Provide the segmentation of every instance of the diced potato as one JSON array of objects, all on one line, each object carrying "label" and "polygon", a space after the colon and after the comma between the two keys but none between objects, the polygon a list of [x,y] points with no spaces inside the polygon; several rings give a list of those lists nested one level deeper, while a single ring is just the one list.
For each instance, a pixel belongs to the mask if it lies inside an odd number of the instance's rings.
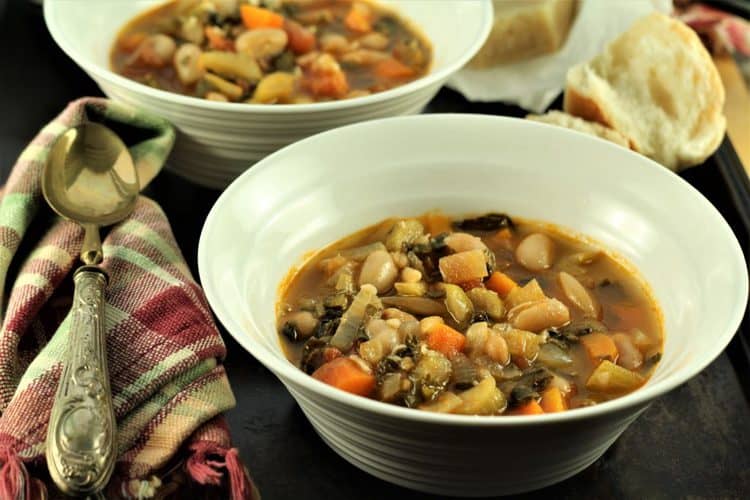
[{"label": "diced potato", "polygon": [[252,99],[248,102],[265,104],[276,103],[284,103],[288,102],[294,92],[295,82],[295,76],[289,73],[283,72],[274,72],[262,78],[258,84],[253,94]]},{"label": "diced potato", "polygon": [[463,404],[463,400],[457,395],[451,392],[445,392],[433,402],[421,405],[418,409],[440,413],[452,413],[457,408]]},{"label": "diced potato", "polygon": [[495,321],[501,321],[505,314],[505,309],[502,301],[497,293],[491,290],[479,287],[476,287],[466,292],[474,307],[475,311],[485,311],[489,317]]},{"label": "diced potato", "polygon": [[476,249],[476,250],[465,251],[442,257],[439,261],[439,268],[445,282],[450,283],[464,283],[482,279],[488,275],[485,256],[483,250]]},{"label": "diced potato", "polygon": [[618,395],[633,391],[644,384],[645,379],[639,374],[617,365],[607,360],[603,360],[597,367],[586,382],[587,389],[597,392],[614,395]]},{"label": "diced potato", "polygon": [[478,385],[459,394],[462,404],[453,410],[455,413],[471,415],[491,415],[496,414],[504,410],[507,404],[506,400],[502,392],[496,386],[495,378],[491,377],[484,378]]},{"label": "diced potato", "polygon": [[448,358],[436,351],[429,350],[422,354],[414,370],[414,374],[417,379],[421,380],[423,384],[432,386],[439,385],[444,385],[450,378],[452,369],[452,365]]},{"label": "diced potato", "polygon": [[241,78],[252,83],[258,82],[262,76],[262,72],[258,64],[253,57],[246,54],[237,53],[222,51],[209,51],[201,53],[201,64],[208,70],[230,78]]},{"label": "diced potato", "polygon": [[444,283],[442,286],[445,292],[445,304],[449,314],[460,325],[466,325],[471,319],[474,313],[474,309],[472,303],[464,291],[457,285]]},{"label": "diced potato", "polygon": [[547,298],[537,281],[535,278],[522,287],[515,287],[509,292],[505,300],[505,305],[510,309],[524,303],[542,300]]},{"label": "diced potato", "polygon": [[508,346],[508,350],[512,356],[518,356],[528,360],[534,360],[538,355],[543,338],[539,335],[532,332],[515,329],[508,329],[510,330],[500,331]]},{"label": "diced potato", "polygon": [[424,227],[417,219],[405,219],[396,222],[388,234],[385,243],[388,250],[393,251],[401,251],[405,244],[412,243],[424,234]]}]

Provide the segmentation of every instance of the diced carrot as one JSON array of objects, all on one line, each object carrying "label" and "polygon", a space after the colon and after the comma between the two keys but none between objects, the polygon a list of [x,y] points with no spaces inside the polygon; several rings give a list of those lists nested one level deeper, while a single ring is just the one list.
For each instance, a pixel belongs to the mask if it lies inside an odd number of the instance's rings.
[{"label": "diced carrot", "polygon": [[212,49],[224,51],[234,51],[234,45],[233,41],[226,37],[221,29],[215,26],[205,26],[204,32],[208,41],[209,45]]},{"label": "diced carrot", "polygon": [[613,326],[619,330],[628,330],[632,328],[636,328],[643,324],[644,318],[644,313],[642,308],[624,304],[613,304],[608,306],[608,308],[617,318],[618,323]]},{"label": "diced carrot", "polygon": [[451,231],[451,219],[447,216],[438,212],[430,212],[425,217],[424,223],[426,227],[427,232],[434,236]]},{"label": "diced carrot", "polygon": [[313,50],[316,45],[316,40],[315,36],[312,32],[293,20],[285,19],[283,27],[288,37],[288,43],[291,50],[296,54],[304,54]]},{"label": "diced carrot", "polygon": [[614,363],[618,357],[618,350],[612,338],[604,333],[596,332],[580,337],[580,341],[587,353],[593,365],[596,366],[603,360],[608,360]]},{"label": "diced carrot", "polygon": [[283,16],[268,9],[245,4],[240,6],[240,12],[243,23],[247,29],[266,28],[282,28],[284,24],[284,18]]},{"label": "diced carrot", "polygon": [[518,286],[509,276],[499,271],[494,271],[485,284],[486,288],[494,291],[504,299],[511,290]]},{"label": "diced carrot", "polygon": [[388,58],[382,60],[375,64],[374,69],[374,73],[378,76],[385,78],[407,78],[412,76],[416,73],[412,68],[406,65],[394,58]]},{"label": "diced carrot", "polygon": [[319,73],[314,72],[306,76],[303,80],[302,85],[310,91],[314,96],[325,96],[337,98],[343,97],[348,92],[349,88],[348,82],[346,76],[343,72]]},{"label": "diced carrot", "polygon": [[532,399],[527,402],[506,413],[509,415],[531,415],[544,414],[543,408],[534,400]]},{"label": "diced carrot", "polygon": [[566,408],[566,404],[563,395],[559,388],[555,387],[547,387],[542,394],[540,405],[545,413],[552,413],[564,411]]},{"label": "diced carrot", "polygon": [[467,338],[462,334],[449,326],[444,324],[437,323],[428,331],[427,344],[430,349],[438,351],[449,357],[450,357],[463,350]]},{"label": "diced carrot", "polygon": [[124,35],[120,37],[118,41],[118,45],[120,49],[126,52],[131,52],[135,50],[146,38],[147,34],[143,32],[132,32]]},{"label": "diced carrot", "polygon": [[319,367],[311,376],[325,383],[351,393],[363,396],[369,396],[375,388],[376,380],[374,375],[366,372],[360,367],[358,363],[347,357],[338,357]]},{"label": "diced carrot", "polygon": [[360,3],[355,3],[349,11],[344,20],[346,27],[353,31],[364,33],[372,32],[371,14],[368,7]]},{"label": "diced carrot", "polygon": [[481,249],[460,252],[440,258],[439,263],[440,272],[445,282],[454,284],[468,282],[484,278],[487,274],[486,257]]}]

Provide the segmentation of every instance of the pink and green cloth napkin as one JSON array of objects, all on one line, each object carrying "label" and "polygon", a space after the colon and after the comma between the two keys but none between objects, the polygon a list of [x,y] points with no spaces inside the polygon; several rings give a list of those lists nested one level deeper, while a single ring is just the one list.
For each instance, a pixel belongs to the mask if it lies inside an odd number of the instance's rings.
[{"label": "pink and green cloth napkin", "polygon": [[[178,476],[181,487],[190,487],[190,482],[211,486],[221,498],[259,498],[231,441],[222,413],[236,404],[222,362],[226,352],[204,295],[189,270],[174,239],[167,218],[155,202],[141,196],[131,217],[110,229],[103,241],[104,260],[102,266],[109,274],[105,323],[110,378],[118,427],[118,461],[106,497],[149,498],[157,492],[176,488],[168,482]],[[61,362],[68,337],[73,271],[80,265],[79,256],[83,233],[77,225],[52,214],[41,194],[40,175],[52,143],[68,128],[89,120],[104,123],[124,137],[142,178],[149,177],[161,167],[173,145],[174,131],[166,121],[105,99],[86,98],[74,102],[40,132],[18,159],[0,196],[0,289],[2,293],[2,328],[0,332],[0,499],[36,498],[44,494],[46,470],[45,441],[50,411],[62,368]]]}]

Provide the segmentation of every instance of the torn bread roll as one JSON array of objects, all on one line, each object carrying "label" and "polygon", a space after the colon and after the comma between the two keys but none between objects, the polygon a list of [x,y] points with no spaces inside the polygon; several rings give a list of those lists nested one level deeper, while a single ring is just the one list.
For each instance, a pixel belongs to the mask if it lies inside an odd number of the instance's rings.
[{"label": "torn bread roll", "polygon": [[588,121],[582,119],[560,111],[551,111],[542,115],[529,114],[525,118],[535,121],[564,127],[592,135],[602,138],[627,148],[630,147],[629,142],[625,136],[614,130],[599,123]]},{"label": "torn bread roll", "polygon": [[653,13],[639,20],[629,29],[608,45],[602,53],[587,63],[575,66],[568,71],[564,100],[564,110],[573,115],[608,126],[626,137],[632,148],[675,171],[701,163],[717,149],[725,133],[726,121],[723,112],[725,93],[719,74],[710,56],[695,33],[683,23],[659,13]]}]

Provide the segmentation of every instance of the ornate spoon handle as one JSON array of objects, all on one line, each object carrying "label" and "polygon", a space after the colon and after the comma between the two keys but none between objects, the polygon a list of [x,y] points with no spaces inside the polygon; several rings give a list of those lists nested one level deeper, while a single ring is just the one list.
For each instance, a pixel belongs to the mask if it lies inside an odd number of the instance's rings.
[{"label": "ornate spoon handle", "polygon": [[75,289],[72,308],[72,320],[62,374],[51,413],[47,437],[47,461],[51,476],[60,490],[68,494],[81,495],[94,493],[103,488],[110,478],[115,463],[115,421],[107,366],[104,330],[104,291],[107,281],[105,272],[94,266],[83,266],[74,275]]}]

